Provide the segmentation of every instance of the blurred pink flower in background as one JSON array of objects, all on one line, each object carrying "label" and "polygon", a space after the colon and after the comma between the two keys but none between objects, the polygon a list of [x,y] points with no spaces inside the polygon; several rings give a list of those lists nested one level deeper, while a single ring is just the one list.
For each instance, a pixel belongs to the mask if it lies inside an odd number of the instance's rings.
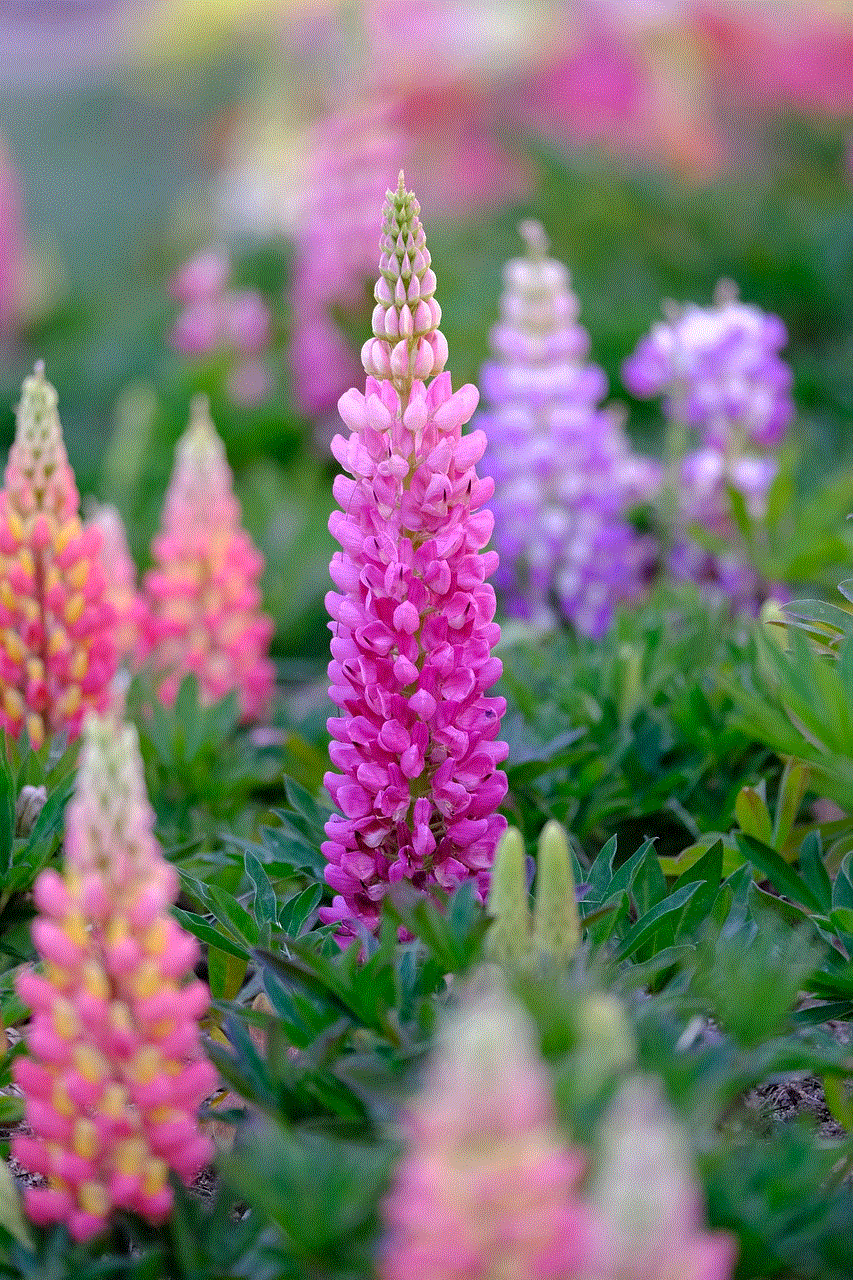
[{"label": "blurred pink flower in background", "polygon": [[171,333],[170,341],[176,352],[191,358],[221,356],[229,361],[226,385],[233,402],[244,405],[257,404],[267,398],[272,388],[272,379],[263,358],[271,342],[271,318],[268,304],[257,290],[230,288],[231,265],[227,254],[211,247],[197,254],[176,271],[168,283],[168,293],[183,306]]},{"label": "blurred pink flower in background", "polygon": [[711,69],[717,77],[721,99],[732,89],[754,108],[770,113],[793,109],[809,114],[844,115],[853,111],[853,10],[847,11],[846,20],[816,7],[797,3],[728,6],[706,0],[697,6],[697,28],[709,47]]},{"label": "blurred pink flower in background", "polygon": [[114,612],[114,641],[119,662],[132,663],[138,647],[140,625],[143,605],[137,589],[137,572],[128,545],[124,525],[117,507],[106,504],[95,504],[89,513],[87,523],[98,529],[101,535],[100,562],[106,585],[106,594]]},{"label": "blurred pink flower in background", "polygon": [[22,200],[18,175],[5,143],[0,136],[0,338],[7,337],[15,331],[21,320],[26,298],[25,277],[28,257]]},{"label": "blurred pink flower in background", "polygon": [[264,560],[240,525],[240,508],[234,493],[224,446],[213,425],[205,397],[195,400],[190,425],[179,442],[158,535],[151,546],[155,565],[143,579],[144,608],[141,631],[140,662],[152,669],[161,701],[172,706],[183,679],[190,674],[197,679],[202,703],[216,702],[236,690],[244,720],[262,719],[268,709],[275,683],[275,670],[267,654],[274,624],[261,610],[260,580]]},{"label": "blurred pink flower in background", "polygon": [[291,295],[292,311],[291,365],[293,393],[303,413],[318,420],[333,414],[339,398],[360,376],[360,363],[337,319],[346,313],[357,320],[368,313],[379,240],[377,216],[388,188],[393,186],[405,148],[390,101],[378,101],[367,105],[344,107],[320,121],[314,132],[295,240],[295,257]]}]

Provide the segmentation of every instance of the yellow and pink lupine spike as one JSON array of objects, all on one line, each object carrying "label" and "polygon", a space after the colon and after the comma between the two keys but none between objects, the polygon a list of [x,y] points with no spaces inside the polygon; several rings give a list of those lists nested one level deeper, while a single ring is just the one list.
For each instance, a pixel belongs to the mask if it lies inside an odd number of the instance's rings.
[{"label": "yellow and pink lupine spike", "polygon": [[210,704],[237,690],[244,721],[259,719],[267,712],[276,677],[268,653],[274,625],[261,611],[260,581],[264,560],[240,524],[240,513],[223,444],[211,420],[206,399],[200,396],[194,403],[189,428],[178,443],[175,464],[166,497],[161,529],[151,546],[155,565],[143,582],[144,607],[141,658],[152,668],[162,702],[172,705],[184,677],[195,675],[202,699]]},{"label": "yellow and pink lupine spike", "polygon": [[169,1169],[189,1184],[212,1156],[212,1143],[198,1131],[196,1112],[216,1084],[216,1071],[201,1053],[198,1021],[210,1003],[207,986],[192,977],[199,946],[168,913],[180,887],[175,869],[164,859],[152,833],[154,816],[146,795],[136,730],[114,716],[87,716],[76,793],[67,814],[65,875],[46,869],[36,881],[34,895],[39,914],[33,926],[33,939],[43,963],[41,974],[27,968],[18,976],[18,993],[33,1012],[26,1038],[30,1056],[16,1059],[14,1075],[25,1096],[26,1118],[33,1136],[20,1136],[12,1142],[15,1159],[45,1181],[25,1190],[25,1209],[35,1223],[64,1222],[75,1239],[88,1239],[104,1228],[113,1209],[131,1209],[153,1223],[164,1221],[172,1207]]},{"label": "yellow and pink lupine spike", "polygon": [[100,563],[105,577],[107,594],[115,613],[114,638],[119,661],[132,662],[139,645],[142,604],[138,591],[136,568],[131,555],[122,518],[117,508],[109,504],[95,504],[89,513],[88,522],[100,531],[101,539]]},{"label": "yellow and pink lupine spike", "polygon": [[0,502],[0,726],[17,738],[25,728],[36,748],[52,733],[65,729],[72,738],[78,735],[86,709],[105,709],[116,664],[112,608],[107,598],[99,556],[102,535],[96,529],[82,527],[79,515],[79,497],[63,441],[55,389],[46,381],[42,363],[24,382],[17,417],[15,440],[10,450]]}]

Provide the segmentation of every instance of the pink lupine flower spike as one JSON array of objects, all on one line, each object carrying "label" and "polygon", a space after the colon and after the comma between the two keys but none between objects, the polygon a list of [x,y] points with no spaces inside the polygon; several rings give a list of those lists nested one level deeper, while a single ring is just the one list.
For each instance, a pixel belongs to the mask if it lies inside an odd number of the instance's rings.
[{"label": "pink lupine flower spike", "polygon": [[367,380],[364,394],[352,389],[338,403],[350,435],[334,437],[331,450],[349,476],[338,476],[333,490],[342,510],[333,512],[328,526],[343,550],[334,554],[329,571],[339,590],[326,597],[331,621],[330,696],[342,712],[329,720],[333,771],[324,780],[340,811],[326,824],[326,879],[338,894],[323,919],[340,922],[345,937],[356,920],[373,930],[388,884],[406,879],[419,888],[451,888],[473,876],[481,896],[487,892],[490,866],[505,820],[496,812],[506,792],[506,777],[498,768],[508,748],[497,740],[505,700],[486,695],[501,673],[501,662],[490,654],[499,637],[493,588],[484,581],[497,567],[496,553],[484,553],[494,522],[485,506],[494,486],[474,470],[487,444],[482,431],[461,435],[477,404],[477,390],[469,385],[454,393],[445,366],[448,346],[438,327],[441,315],[417,202],[400,175],[399,188],[387,194],[372,337],[361,351]]},{"label": "pink lupine flower spike", "polygon": [[107,595],[115,613],[114,636],[119,661],[133,662],[139,643],[139,629],[142,613],[142,603],[137,588],[136,568],[131,555],[122,518],[116,507],[108,504],[95,504],[89,513],[88,521],[99,530],[102,538],[100,560],[107,587]]},{"label": "pink lupine flower spike", "polygon": [[33,890],[39,914],[33,926],[33,939],[43,962],[41,973],[26,968],[18,978],[18,993],[33,1012],[26,1039],[30,1056],[15,1060],[15,1079],[25,1095],[26,1118],[34,1136],[18,1136],[11,1147],[18,1162],[45,1181],[25,1191],[25,1209],[35,1223],[65,1222],[74,1238],[82,1241],[100,1232],[114,1208],[132,1209],[154,1224],[166,1219],[173,1199],[166,1177],[170,1168],[189,1183],[212,1156],[211,1142],[197,1131],[196,1108],[215,1086],[216,1070],[201,1056],[198,1021],[210,1002],[207,986],[191,977],[199,946],[168,913],[180,887],[173,867],[165,861],[152,834],[154,816],[146,796],[136,730],[113,717],[90,716],[86,720],[76,794],[67,811],[65,875],[49,868],[40,875]]},{"label": "pink lupine flower spike", "polygon": [[595,1232],[592,1216],[579,1198],[578,1183],[584,1169],[583,1154],[566,1146],[557,1130],[549,1078],[535,1046],[535,1030],[526,1014],[501,986],[481,980],[481,987],[468,991],[444,1029],[423,1089],[413,1103],[405,1126],[408,1145],[383,1211],[388,1230],[379,1270],[380,1280],[567,1280],[588,1274],[585,1263],[594,1255]]},{"label": "pink lupine flower spike", "polygon": [[240,525],[240,513],[223,444],[212,423],[206,398],[200,397],[194,402],[190,426],[177,445],[175,464],[166,497],[161,529],[151,546],[156,566],[145,576],[141,660],[153,669],[161,701],[172,706],[184,676],[195,675],[203,701],[214,702],[236,689],[245,721],[263,717],[274,690],[275,670],[267,654],[274,624],[262,611],[259,583],[264,560]]},{"label": "pink lupine flower spike", "polygon": [[104,710],[109,700],[111,682],[115,673],[114,612],[108,598],[100,562],[101,534],[95,527],[82,527],[79,515],[80,500],[65,449],[57,407],[57,391],[46,381],[42,363],[24,383],[17,415],[15,439],[10,451],[0,501],[0,726],[17,738],[26,727],[31,743],[38,748],[46,737],[61,730],[76,738],[86,709]]}]

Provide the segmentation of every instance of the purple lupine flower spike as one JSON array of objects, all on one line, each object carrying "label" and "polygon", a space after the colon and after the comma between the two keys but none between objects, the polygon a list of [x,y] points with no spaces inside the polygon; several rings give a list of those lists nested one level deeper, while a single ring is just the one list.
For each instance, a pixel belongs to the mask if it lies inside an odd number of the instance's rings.
[{"label": "purple lupine flower spike", "polygon": [[655,325],[622,367],[625,384],[636,397],[664,396],[667,415],[698,431],[703,444],[728,454],[741,452],[750,447],[765,449],[779,444],[793,416],[792,374],[779,354],[788,341],[785,327],[778,317],[740,300],[736,286],[726,279],[718,284],[712,308],[689,304]]},{"label": "purple lupine flower spike", "polygon": [[491,481],[478,478],[475,468],[487,444],[483,431],[460,435],[477,405],[477,390],[469,385],[454,393],[444,366],[448,347],[438,328],[440,312],[417,202],[400,175],[398,190],[387,192],[372,337],[361,353],[368,377],[364,394],[352,389],[341,398],[338,408],[350,434],[333,438],[332,451],[348,475],[337,476],[333,492],[342,510],[333,512],[328,526],[343,550],[334,554],[329,571],[339,590],[326,597],[331,621],[330,695],[342,714],[329,720],[331,763],[341,772],[326,774],[326,785],[340,811],[326,823],[326,879],[338,894],[322,918],[340,923],[342,937],[353,934],[356,920],[371,930],[377,926],[381,901],[391,883],[407,879],[419,888],[452,888],[471,877],[484,897],[496,845],[506,821],[496,812],[506,792],[506,777],[498,768],[508,749],[498,738],[505,699],[486,695],[501,673],[501,662],[490,654],[499,637],[493,588],[484,581],[497,566],[497,554],[483,551],[492,534]]},{"label": "purple lupine flower spike", "polygon": [[507,612],[550,626],[560,614],[583,633],[599,637],[608,629],[615,604],[641,594],[654,550],[648,540],[639,538],[623,516],[628,507],[649,498],[659,483],[659,470],[653,462],[633,456],[617,413],[599,406],[608,389],[604,371],[587,361],[590,338],[577,321],[579,308],[566,267],[548,257],[546,236],[540,224],[529,220],[519,227],[529,252],[506,266],[500,320],[490,335],[495,359],[482,367],[482,386],[491,408],[481,419],[490,440],[485,464],[496,485],[496,543],[502,563],[495,581]]},{"label": "purple lupine flower spike", "polygon": [[[736,549],[712,555],[688,536],[689,525],[701,525],[718,537],[735,539],[728,489],[739,491],[753,520],[763,518],[768,494],[779,465],[766,451],[779,444],[793,416],[791,368],[779,356],[788,336],[780,319],[740,300],[735,285],[725,279],[717,286],[713,307],[669,305],[664,320],[654,325],[622,367],[627,389],[640,398],[662,395],[671,435],[681,443],[673,452],[671,484],[674,491],[669,568],[675,577],[699,582],[711,595],[726,597],[735,609],[757,609],[768,593],[779,595],[785,589],[766,583]],[[699,436],[700,447],[685,451],[690,430]]]}]

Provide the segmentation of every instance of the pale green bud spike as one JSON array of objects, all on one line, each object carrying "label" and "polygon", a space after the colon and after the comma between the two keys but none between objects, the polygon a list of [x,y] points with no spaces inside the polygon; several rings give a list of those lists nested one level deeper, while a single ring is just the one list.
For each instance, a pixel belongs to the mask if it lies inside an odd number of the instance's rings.
[{"label": "pale green bud spike", "polygon": [[564,828],[553,819],[546,824],[539,837],[535,902],[533,920],[533,949],[539,957],[561,964],[567,963],[578,948],[581,935],[581,924],[577,905],[569,846]]},{"label": "pale green bud spike", "polygon": [[488,958],[506,967],[513,968],[524,964],[529,954],[530,940],[530,917],[526,871],[526,855],[522,835],[515,827],[508,827],[502,836],[496,851],[488,900],[488,911],[494,918],[485,940],[485,950]]},{"label": "pale green bud spike", "polygon": [[42,469],[48,474],[64,461],[65,453],[57,405],[58,399],[56,390],[46,379],[44,361],[38,361],[34,367],[33,373],[24,380],[16,418],[16,446],[22,462],[30,461],[30,466],[21,468],[28,471]]},{"label": "pale green bud spike", "polygon": [[391,380],[406,403],[414,380],[424,381],[443,371],[448,355],[446,341],[439,328],[441,309],[435,298],[436,281],[420,217],[420,206],[413,193],[408,190],[401,170],[397,191],[387,190],[383,213],[380,270],[374,293],[376,303],[372,318],[373,337],[362,348],[362,361],[366,373],[374,378]]},{"label": "pale green bud spike", "polygon": [[179,464],[189,467],[197,487],[203,490],[206,484],[210,484],[212,493],[221,487],[221,474],[227,465],[224,444],[217,431],[211,416],[209,398],[203,394],[198,394],[192,399],[188,427],[177,447],[176,456]]}]

